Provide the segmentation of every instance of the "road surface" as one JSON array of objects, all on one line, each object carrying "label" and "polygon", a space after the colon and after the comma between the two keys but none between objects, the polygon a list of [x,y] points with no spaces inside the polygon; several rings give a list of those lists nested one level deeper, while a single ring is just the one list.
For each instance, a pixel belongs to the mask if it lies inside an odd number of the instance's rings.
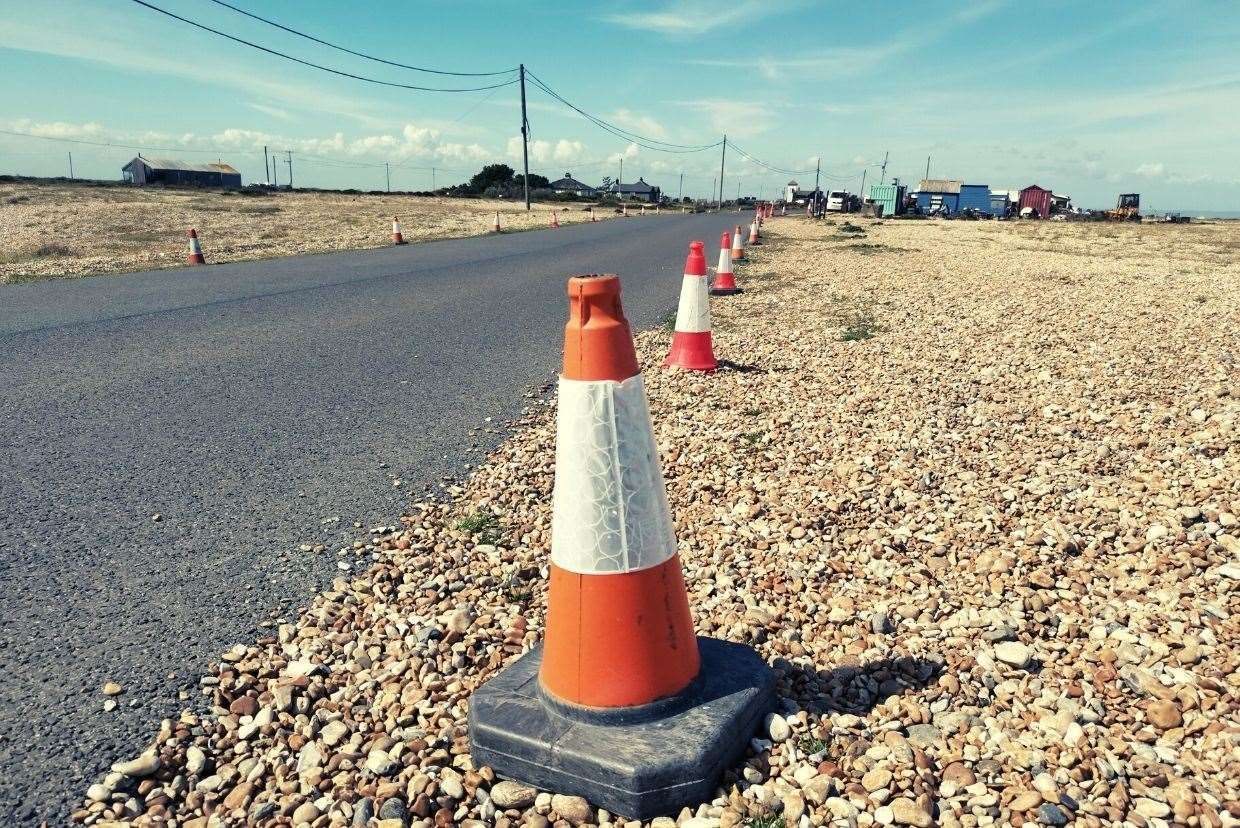
[{"label": "road surface", "polygon": [[[337,574],[335,551],[375,526],[394,523],[405,503],[447,478],[459,478],[503,437],[499,425],[519,413],[526,391],[552,380],[558,367],[566,310],[565,279],[573,273],[614,272],[622,275],[626,312],[636,328],[652,326],[674,307],[689,239],[715,240],[734,215],[695,215],[634,218],[550,230],[284,259],[0,287],[0,773],[0,825],[62,824],[87,787],[111,762],[137,755],[165,718],[198,701],[197,682],[207,663],[234,642],[254,639],[267,618],[290,615]],[[105,681],[123,685],[117,710],[103,712]],[[301,552],[301,545],[325,544],[325,552]]]}]

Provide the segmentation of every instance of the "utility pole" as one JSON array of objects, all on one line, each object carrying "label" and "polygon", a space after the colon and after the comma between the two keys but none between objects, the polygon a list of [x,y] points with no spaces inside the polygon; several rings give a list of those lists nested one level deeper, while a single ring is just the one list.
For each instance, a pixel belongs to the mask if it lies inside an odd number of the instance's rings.
[{"label": "utility pole", "polygon": [[391,192],[390,179],[390,167],[389,163],[385,161],[386,190],[390,193]]},{"label": "utility pole", "polygon": [[710,194],[714,198],[716,190],[716,185],[718,181],[718,177],[712,177],[712,186]]},{"label": "utility pole", "polygon": [[271,176],[268,159],[268,148],[265,144],[263,148],[264,154],[264,183],[270,185],[271,181]]},{"label": "utility pole", "polygon": [[816,159],[815,186],[813,196],[813,210],[815,214],[817,214],[819,203],[819,185],[821,160],[820,157]]},{"label": "utility pole", "polygon": [[880,185],[885,184],[885,171],[888,161],[889,151],[885,151],[884,158],[880,174]]},{"label": "utility pole", "polygon": [[861,191],[860,195],[862,204],[865,202],[865,185],[866,175],[869,170],[863,168],[863,172],[861,180]]},{"label": "utility pole", "polygon": [[621,189],[623,174],[623,156],[621,156],[619,160],[619,171],[616,183],[616,192],[618,200],[623,201],[623,197]]},{"label": "utility pole", "polygon": [[683,202],[683,180],[684,176],[682,171],[679,178],[679,190],[678,201]]},{"label": "utility pole", "polygon": [[288,187],[291,191],[293,187],[292,160],[292,151],[286,149],[288,170]]},{"label": "utility pole", "polygon": [[68,153],[69,175],[70,180],[74,179],[73,163],[71,150]]},{"label": "utility pole", "polygon": [[930,174],[930,170],[931,156],[927,155],[927,160],[925,178],[929,179]]},{"label": "utility pole", "polygon": [[272,187],[278,189],[278,161],[275,153],[273,153],[271,157],[271,182]]},{"label": "utility pole", "polygon": [[726,153],[727,141],[726,134],[724,134],[722,144],[721,164],[718,185],[719,205],[720,211],[722,208],[722,202],[724,179],[724,170],[726,159]]},{"label": "utility pole", "polygon": [[435,169],[432,165],[431,170],[432,187],[431,188],[432,192],[434,192],[436,188],[435,181]]},{"label": "utility pole", "polygon": [[519,67],[521,110],[521,131],[523,142],[523,164],[524,172],[523,179],[525,204],[527,211],[531,210],[529,191],[528,146],[528,125],[526,101],[525,70],[523,62]]}]

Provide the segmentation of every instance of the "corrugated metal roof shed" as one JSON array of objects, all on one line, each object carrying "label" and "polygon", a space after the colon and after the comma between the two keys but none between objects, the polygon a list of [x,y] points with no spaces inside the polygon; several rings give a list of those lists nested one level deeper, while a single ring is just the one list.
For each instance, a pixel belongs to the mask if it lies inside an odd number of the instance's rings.
[{"label": "corrugated metal roof shed", "polygon": [[222,163],[214,163],[198,164],[174,159],[142,157],[140,160],[152,169],[188,171],[193,172],[214,172],[232,174],[239,173],[236,169],[230,165]]},{"label": "corrugated metal roof shed", "polygon": [[923,179],[920,183],[918,191],[922,193],[949,194],[959,194],[963,182],[959,180],[931,179]]}]

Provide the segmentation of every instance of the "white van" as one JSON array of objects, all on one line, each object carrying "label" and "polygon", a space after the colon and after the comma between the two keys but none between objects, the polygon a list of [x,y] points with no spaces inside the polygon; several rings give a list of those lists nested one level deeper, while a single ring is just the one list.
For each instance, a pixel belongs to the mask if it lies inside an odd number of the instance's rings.
[{"label": "white van", "polygon": [[827,194],[825,209],[829,212],[845,212],[849,203],[849,193],[846,191],[829,191]]}]

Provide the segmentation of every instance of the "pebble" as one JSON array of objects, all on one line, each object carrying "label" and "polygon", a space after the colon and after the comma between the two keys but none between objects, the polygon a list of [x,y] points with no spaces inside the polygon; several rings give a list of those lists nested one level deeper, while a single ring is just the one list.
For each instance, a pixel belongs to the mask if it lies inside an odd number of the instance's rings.
[{"label": "pebble", "polygon": [[781,743],[789,739],[792,734],[792,729],[786,719],[778,714],[770,714],[767,719],[766,727],[768,735],[772,742],[777,743]]},{"label": "pebble", "polygon": [[497,783],[490,789],[490,796],[495,805],[502,809],[524,809],[530,807],[534,802],[538,792],[534,788],[522,785],[516,782],[505,780]]},{"label": "pebble", "polygon": [[1037,819],[1040,824],[1048,826],[1063,826],[1068,824],[1069,818],[1062,808],[1054,804],[1048,803],[1044,803],[1037,809]]},{"label": "pebble", "polygon": [[112,770],[118,773],[133,777],[142,778],[149,776],[157,772],[162,766],[159,756],[153,753],[145,753],[134,759],[112,765]]},{"label": "pebble", "polygon": [[1030,648],[1025,644],[1015,641],[1004,641],[995,645],[994,651],[997,658],[1001,661],[1015,667],[1024,667],[1029,661],[1032,654]]},{"label": "pebble", "polygon": [[560,817],[573,825],[580,825],[591,820],[593,812],[588,801],[581,797],[556,794],[552,796],[551,807]]}]

